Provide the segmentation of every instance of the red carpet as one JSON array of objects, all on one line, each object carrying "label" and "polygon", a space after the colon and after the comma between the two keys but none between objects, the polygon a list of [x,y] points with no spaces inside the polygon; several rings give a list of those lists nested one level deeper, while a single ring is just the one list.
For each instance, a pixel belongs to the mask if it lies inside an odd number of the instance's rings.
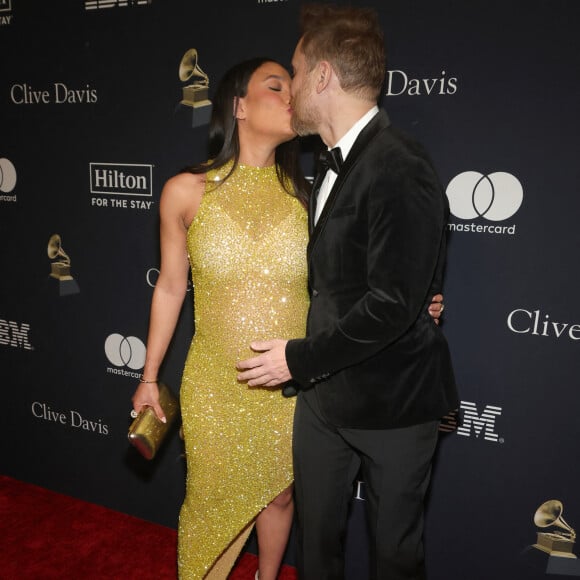
[{"label": "red carpet", "polygon": [[[131,580],[168,580],[176,578],[176,534],[175,530],[25,483],[0,475],[0,580],[102,580],[106,579]],[[257,564],[257,556],[245,552],[230,575],[230,580],[253,580]],[[279,578],[283,580],[296,580],[294,568],[283,566]]]}]

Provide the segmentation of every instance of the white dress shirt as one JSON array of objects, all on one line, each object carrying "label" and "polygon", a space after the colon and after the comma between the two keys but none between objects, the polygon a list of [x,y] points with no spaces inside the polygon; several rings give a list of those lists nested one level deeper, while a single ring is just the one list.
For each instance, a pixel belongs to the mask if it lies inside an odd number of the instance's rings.
[{"label": "white dress shirt", "polygon": [[[345,160],[359,134],[362,130],[379,111],[378,106],[374,106],[358,120],[336,144],[335,147],[340,147],[343,160]],[[328,170],[319,190],[316,203],[316,209],[314,219],[314,224],[316,224],[324,207],[329,195],[338,175],[331,169]]]}]

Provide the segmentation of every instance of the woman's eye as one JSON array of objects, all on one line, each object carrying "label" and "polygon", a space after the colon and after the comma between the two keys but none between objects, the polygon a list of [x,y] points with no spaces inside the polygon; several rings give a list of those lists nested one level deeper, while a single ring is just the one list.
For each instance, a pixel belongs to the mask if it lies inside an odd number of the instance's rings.
[{"label": "woman's eye", "polygon": [[282,88],[277,86],[270,86],[269,88],[274,91],[279,92],[283,89]]}]

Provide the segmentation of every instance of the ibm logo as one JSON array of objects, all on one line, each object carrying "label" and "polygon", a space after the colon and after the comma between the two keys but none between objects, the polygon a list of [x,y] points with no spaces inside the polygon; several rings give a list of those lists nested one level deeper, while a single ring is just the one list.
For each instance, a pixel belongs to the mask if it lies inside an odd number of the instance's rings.
[{"label": "ibm logo", "polygon": [[482,434],[485,441],[498,442],[499,437],[495,430],[495,422],[497,417],[501,415],[502,411],[501,407],[490,405],[486,405],[480,415],[476,404],[472,402],[461,401],[460,409],[463,411],[463,418],[461,424],[456,431],[458,435],[469,437],[474,433],[477,438]]},{"label": "ibm logo", "polygon": [[28,338],[28,334],[30,329],[30,325],[25,323],[18,324],[17,322],[4,320],[0,319],[0,345],[7,345],[15,348],[19,348],[27,350],[33,350]]},{"label": "ibm logo", "polygon": [[116,7],[128,7],[148,5],[152,4],[152,0],[85,0],[85,9],[87,10],[104,9]]},{"label": "ibm logo", "polygon": [[[477,439],[483,432],[483,439],[492,442],[504,442],[495,431],[495,422],[497,417],[501,415],[502,411],[501,407],[491,405],[487,405],[480,414],[475,403],[466,401],[461,401],[459,410],[452,411],[441,419],[439,431],[446,433],[457,432],[458,435],[469,437],[474,434]],[[462,410],[462,418],[460,419],[459,414]]]}]

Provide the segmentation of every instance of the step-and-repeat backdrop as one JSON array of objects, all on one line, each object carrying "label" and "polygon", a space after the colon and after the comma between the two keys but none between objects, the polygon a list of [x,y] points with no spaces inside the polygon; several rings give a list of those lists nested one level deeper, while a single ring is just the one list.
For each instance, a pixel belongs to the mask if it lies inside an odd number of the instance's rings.
[{"label": "step-and-repeat backdrop", "polygon": [[[298,35],[298,0],[218,0],[203,3],[186,0],[100,0],[50,1],[0,0],[0,256],[0,351],[2,374],[1,473],[175,528],[182,496],[185,470],[182,445],[177,429],[154,462],[145,461],[126,441],[130,403],[144,360],[150,301],[159,268],[158,207],[162,183],[186,164],[203,160],[213,88],[225,70],[240,59],[266,54],[288,64]],[[443,326],[453,353],[462,407],[444,422],[427,512],[426,545],[431,578],[450,580],[515,580],[558,574],[580,576],[573,528],[580,528],[580,427],[579,190],[580,6],[575,0],[490,2],[373,0],[351,4],[377,7],[386,33],[389,69],[382,102],[396,124],[421,139],[431,151],[450,200],[449,249]],[[364,481],[355,486],[347,546],[349,579],[365,578]],[[177,391],[191,334],[194,292],[191,287],[161,376]],[[304,143],[304,169],[311,174],[311,143]]]}]

